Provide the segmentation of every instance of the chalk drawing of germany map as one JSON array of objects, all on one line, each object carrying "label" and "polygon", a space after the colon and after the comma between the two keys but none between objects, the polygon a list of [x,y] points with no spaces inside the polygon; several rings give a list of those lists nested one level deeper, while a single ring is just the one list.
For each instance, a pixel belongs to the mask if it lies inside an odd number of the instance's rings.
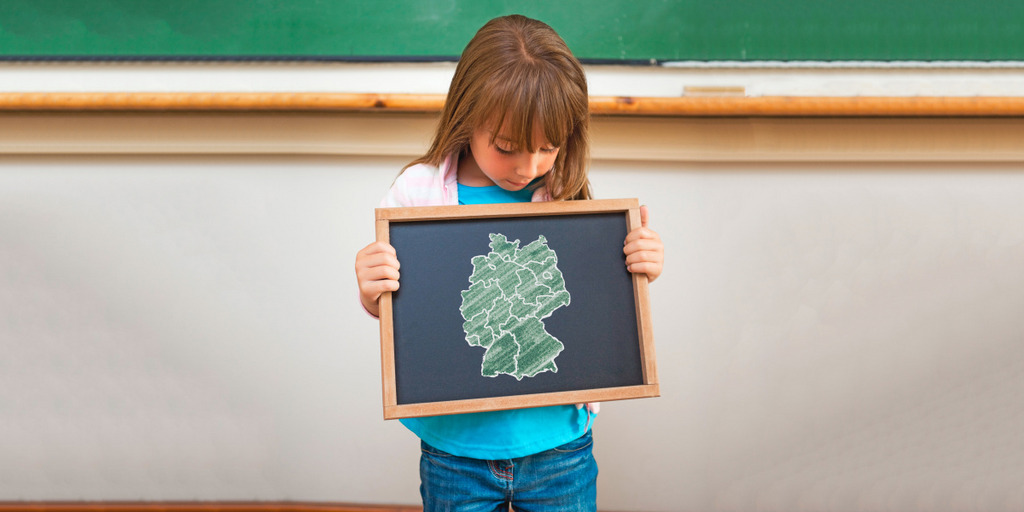
[{"label": "chalk drawing of germany map", "polygon": [[490,253],[472,257],[473,272],[469,279],[471,286],[462,292],[462,303],[460,310],[465,321],[463,326],[468,344],[485,348],[481,369],[481,376],[494,377],[500,374],[507,374],[519,380],[547,371],[557,373],[558,369],[555,360],[564,348],[563,344],[545,330],[542,320],[548,317],[557,309],[570,304],[570,295],[566,289],[562,273],[557,267],[557,255],[548,245],[544,236],[520,249],[518,239],[510,243],[504,234],[490,233]]}]

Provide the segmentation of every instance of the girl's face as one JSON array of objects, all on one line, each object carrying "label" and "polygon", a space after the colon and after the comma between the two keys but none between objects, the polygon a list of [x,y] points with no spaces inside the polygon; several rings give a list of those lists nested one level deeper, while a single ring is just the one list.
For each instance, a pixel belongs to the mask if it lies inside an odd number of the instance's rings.
[{"label": "girl's face", "polygon": [[544,136],[541,123],[536,123],[534,127],[533,142],[536,152],[528,152],[526,148],[518,148],[504,132],[504,128],[498,131],[492,144],[490,139],[495,134],[492,127],[479,128],[473,134],[468,155],[459,162],[458,175],[458,182],[470,186],[485,186],[496,185],[508,191],[517,191],[522,189],[535,179],[543,176],[552,169],[560,148],[553,146]]}]

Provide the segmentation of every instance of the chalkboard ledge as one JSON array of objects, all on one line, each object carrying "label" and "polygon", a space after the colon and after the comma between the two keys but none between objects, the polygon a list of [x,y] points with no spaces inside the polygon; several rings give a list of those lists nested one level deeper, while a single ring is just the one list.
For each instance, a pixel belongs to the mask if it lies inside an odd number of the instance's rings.
[{"label": "chalkboard ledge", "polygon": [[418,505],[399,505],[352,503],[273,501],[20,501],[0,501],[0,512],[422,512],[422,507]]},{"label": "chalkboard ledge", "polygon": [[[595,96],[590,98],[590,108],[593,115],[704,117],[943,117],[1024,117],[1024,97],[807,97],[799,96],[647,97]],[[291,111],[356,112],[439,112],[443,105],[445,95],[437,94],[286,93],[201,93],[193,92],[171,93],[132,92],[92,93],[0,93],[0,111]]]}]

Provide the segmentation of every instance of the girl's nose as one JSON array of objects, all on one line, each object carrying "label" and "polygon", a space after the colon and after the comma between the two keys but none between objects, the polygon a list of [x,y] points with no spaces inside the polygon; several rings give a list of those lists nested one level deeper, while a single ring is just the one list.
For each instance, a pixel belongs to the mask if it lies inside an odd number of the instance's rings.
[{"label": "girl's nose", "polygon": [[516,172],[521,176],[532,179],[538,175],[540,171],[542,157],[540,152],[538,150],[537,152],[525,154],[525,158],[523,163]]}]

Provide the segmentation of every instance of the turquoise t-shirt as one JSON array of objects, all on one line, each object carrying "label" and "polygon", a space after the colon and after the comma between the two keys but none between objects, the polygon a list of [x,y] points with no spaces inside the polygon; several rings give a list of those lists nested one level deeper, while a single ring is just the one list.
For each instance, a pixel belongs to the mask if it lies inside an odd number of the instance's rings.
[{"label": "turquoise t-shirt", "polygon": [[[565,405],[467,414],[401,419],[401,423],[429,445],[454,455],[486,460],[510,459],[531,455],[559,446],[582,436],[593,422],[593,417],[586,407],[579,409],[572,405]],[[459,204],[486,204],[530,201],[534,192],[528,187],[516,192],[509,192],[497,186],[473,187],[458,184]]]},{"label": "turquoise t-shirt", "polygon": [[533,191],[529,185],[518,191],[508,191],[496,185],[490,186],[476,187],[464,185],[460,183],[458,186],[458,201],[460,205],[529,202],[532,200]]}]

